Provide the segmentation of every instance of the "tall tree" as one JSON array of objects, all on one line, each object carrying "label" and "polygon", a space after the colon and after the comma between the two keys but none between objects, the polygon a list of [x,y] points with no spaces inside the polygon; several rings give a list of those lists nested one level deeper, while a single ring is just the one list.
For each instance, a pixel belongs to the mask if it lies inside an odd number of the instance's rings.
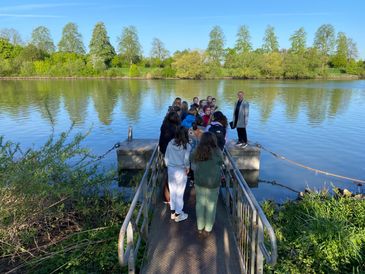
[{"label": "tall tree", "polygon": [[76,24],[71,22],[69,22],[64,26],[61,39],[58,44],[58,50],[62,52],[71,52],[80,54],[84,54],[85,53],[85,49],[82,40],[82,35],[78,32],[78,28]]},{"label": "tall tree", "polygon": [[150,54],[152,58],[156,58],[162,61],[169,57],[169,52],[165,47],[163,43],[160,39],[156,38],[154,38],[152,42],[152,47],[151,52]]},{"label": "tall tree", "polygon": [[352,59],[356,59],[358,56],[358,51],[356,43],[351,39],[353,38],[348,38],[347,41],[348,49],[348,51],[347,55],[350,60]]},{"label": "tall tree", "polygon": [[339,32],[337,36],[336,43],[336,52],[333,59],[333,62],[336,67],[345,67],[347,63],[348,58],[347,53],[348,55],[348,44],[346,35],[342,32]]},{"label": "tall tree", "polygon": [[262,49],[266,52],[271,52],[278,51],[279,47],[277,36],[276,36],[274,27],[268,25],[265,31],[265,34],[263,40],[263,44]]},{"label": "tall tree", "polygon": [[209,35],[210,36],[210,40],[208,45],[207,52],[208,56],[210,57],[213,62],[221,64],[220,63],[224,56],[224,50],[225,38],[224,34],[222,30],[219,26],[214,26]]},{"label": "tall tree", "polygon": [[335,31],[333,26],[329,24],[324,24],[318,28],[315,34],[314,45],[315,48],[319,50],[322,54],[327,56],[332,53],[333,50],[335,45]]},{"label": "tall tree", "polygon": [[305,52],[306,46],[306,37],[307,35],[303,27],[302,27],[297,30],[294,33],[290,38],[291,43],[291,47],[290,50],[294,53],[298,54],[302,54]]},{"label": "tall tree", "polygon": [[138,34],[136,27],[132,26],[127,26],[129,27],[124,27],[121,35],[119,38],[119,53],[125,57],[129,64],[136,63],[138,62],[141,57],[142,53],[141,46],[139,41]]},{"label": "tall tree", "polygon": [[252,50],[251,38],[250,35],[249,31],[248,26],[244,25],[242,26],[240,26],[236,36],[237,37],[235,47],[237,53],[246,53]]},{"label": "tall tree", "polygon": [[0,38],[3,38],[9,41],[11,44],[16,45],[22,45],[23,43],[22,39],[19,33],[16,29],[10,28],[4,28],[0,30]]},{"label": "tall tree", "polygon": [[38,26],[40,27],[35,28],[32,32],[30,44],[31,44],[44,51],[44,52],[51,53],[55,51],[55,48],[54,43],[51,37],[49,29],[43,26]]},{"label": "tall tree", "polygon": [[111,45],[105,26],[103,22],[97,22],[93,30],[92,37],[89,44],[90,54],[92,61],[94,65],[95,66],[97,62],[101,61],[102,62],[106,65],[108,66],[115,55],[115,50],[113,46]]}]

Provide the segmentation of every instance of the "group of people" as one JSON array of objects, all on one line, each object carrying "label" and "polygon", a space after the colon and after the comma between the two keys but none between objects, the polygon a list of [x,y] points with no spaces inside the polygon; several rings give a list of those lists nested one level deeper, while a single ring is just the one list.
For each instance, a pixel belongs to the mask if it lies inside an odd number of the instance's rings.
[{"label": "group of people", "polygon": [[[208,235],[212,230],[215,221],[216,209],[221,178],[221,167],[223,163],[223,151],[226,141],[228,122],[226,117],[217,107],[215,98],[209,96],[202,100],[195,96],[191,105],[177,97],[169,108],[161,127],[159,141],[160,151],[164,156],[164,160],[167,167],[167,183],[164,189],[165,201],[169,203],[171,213],[170,218],[176,222],[188,219],[188,214],[183,211],[184,205],[184,194],[187,182],[194,183],[196,194],[196,206],[197,226],[199,235]],[[249,108],[248,102],[244,100],[244,93],[239,90],[232,121],[229,123],[232,129],[237,127],[238,139],[236,146],[247,147],[247,137],[246,128],[248,120]]]}]

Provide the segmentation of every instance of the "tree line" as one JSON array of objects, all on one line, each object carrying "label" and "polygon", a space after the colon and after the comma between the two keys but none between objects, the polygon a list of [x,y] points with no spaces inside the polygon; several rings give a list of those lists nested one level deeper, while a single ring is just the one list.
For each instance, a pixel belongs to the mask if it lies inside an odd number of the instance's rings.
[{"label": "tree line", "polygon": [[89,45],[89,52],[86,52],[78,26],[71,22],[64,26],[61,38],[56,47],[48,28],[44,26],[39,26],[32,31],[31,38],[27,44],[23,42],[17,30],[13,29],[0,29],[0,76],[105,76],[109,77],[122,76],[154,78],[167,78],[172,77],[194,79],[228,77],[245,79],[268,78],[282,78],[297,79],[336,76],[347,74],[365,77],[365,62],[358,59],[358,50],[355,42],[343,32],[336,33],[334,27],[330,24],[321,25],[316,32],[312,47],[307,47],[307,34],[303,26],[295,31],[289,38],[291,45],[289,49],[280,49],[274,26],[266,26],[262,47],[253,49],[249,28],[245,25],[239,27],[234,47],[226,47],[226,40],[223,30],[218,26],[214,26],[209,34],[209,42],[205,50],[195,50],[187,49],[170,54],[160,39],[154,38],[149,56],[143,56],[137,29],[133,26],[124,27],[118,41],[117,50],[112,46],[104,22],[98,22],[94,27]]}]

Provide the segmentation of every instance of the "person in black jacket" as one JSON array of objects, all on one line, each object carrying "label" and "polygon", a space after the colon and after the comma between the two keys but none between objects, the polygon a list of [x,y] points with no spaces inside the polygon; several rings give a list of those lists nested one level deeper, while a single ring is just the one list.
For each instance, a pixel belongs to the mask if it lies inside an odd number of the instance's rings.
[{"label": "person in black jacket", "polygon": [[212,121],[209,127],[207,127],[207,131],[211,132],[215,134],[217,138],[217,143],[219,148],[223,151],[226,141],[226,135],[227,131],[226,129],[228,124],[226,116],[220,111],[217,111],[213,113],[212,117]]}]

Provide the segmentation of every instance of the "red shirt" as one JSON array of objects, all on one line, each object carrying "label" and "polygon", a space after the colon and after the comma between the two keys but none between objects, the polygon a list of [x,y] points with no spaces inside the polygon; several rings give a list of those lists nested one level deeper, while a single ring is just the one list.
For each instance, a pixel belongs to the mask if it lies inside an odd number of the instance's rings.
[{"label": "red shirt", "polygon": [[203,115],[202,117],[204,125],[205,126],[207,126],[210,120],[210,115]]}]

